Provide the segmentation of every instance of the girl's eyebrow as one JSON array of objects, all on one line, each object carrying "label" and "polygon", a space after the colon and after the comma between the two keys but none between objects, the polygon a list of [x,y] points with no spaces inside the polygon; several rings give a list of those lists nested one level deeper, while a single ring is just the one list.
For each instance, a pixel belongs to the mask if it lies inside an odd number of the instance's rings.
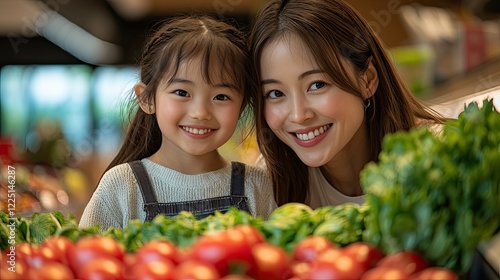
[{"label": "girl's eyebrow", "polygon": [[195,84],[191,81],[186,79],[178,78],[174,78],[170,80],[170,84],[177,83],[191,84]]},{"label": "girl's eyebrow", "polygon": [[[194,85],[194,82],[190,80],[181,78],[173,78],[170,80],[170,84],[180,83],[185,84]],[[237,89],[237,87],[231,84],[230,84],[218,83],[220,84],[216,84],[212,85],[212,87],[219,88],[224,88]]]},{"label": "girl's eyebrow", "polygon": [[[314,69],[305,72],[299,75],[298,79],[301,80],[305,78],[306,76],[315,74],[320,73],[325,73],[325,71],[318,69]],[[277,80],[273,79],[266,79],[261,81],[261,85],[270,84],[280,84],[282,83]]]}]

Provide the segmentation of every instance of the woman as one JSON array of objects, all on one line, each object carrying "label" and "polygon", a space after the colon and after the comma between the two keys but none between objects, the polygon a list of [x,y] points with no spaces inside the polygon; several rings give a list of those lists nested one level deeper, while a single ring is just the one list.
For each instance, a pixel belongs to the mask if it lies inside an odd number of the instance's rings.
[{"label": "woman", "polygon": [[384,45],[362,16],[348,4],[342,1],[322,0],[292,0],[288,1],[272,0],[267,4],[256,18],[250,38],[250,44],[253,54],[254,63],[261,81],[261,89],[255,108],[258,144],[274,184],[274,193],[278,206],[292,201],[305,203],[314,208],[351,202],[362,204],[363,192],[359,179],[359,173],[369,161],[377,161],[384,136],[397,131],[407,131],[419,125],[443,123],[444,119],[419,101],[405,85],[392,62]]}]

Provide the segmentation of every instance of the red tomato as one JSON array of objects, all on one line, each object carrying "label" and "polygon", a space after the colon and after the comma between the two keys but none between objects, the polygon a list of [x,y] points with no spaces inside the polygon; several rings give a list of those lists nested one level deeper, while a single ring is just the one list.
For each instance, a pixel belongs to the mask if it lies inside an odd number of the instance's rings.
[{"label": "red tomato", "polygon": [[353,256],[344,254],[340,254],[340,255],[336,257],[334,261],[330,260],[327,261],[323,260],[318,260],[312,263],[312,265],[309,271],[303,279],[327,279],[331,280],[340,279],[359,279],[364,271],[364,266],[355,260]]},{"label": "red tomato", "polygon": [[229,272],[229,265],[231,246],[227,240],[226,232],[219,232],[215,234],[201,237],[190,247],[188,248],[182,253],[182,259],[181,264],[189,260],[197,260],[201,262],[208,263],[214,266],[220,276],[226,276]]},{"label": "red tomato", "polygon": [[167,279],[175,279],[175,266],[171,261],[167,260],[161,261],[152,261],[145,263],[138,263],[132,267],[128,270],[127,270],[130,274],[125,275],[125,279],[138,280],[142,280],[142,279],[146,280]]},{"label": "red tomato", "polygon": [[[164,240],[154,240],[147,243],[136,252],[134,262],[140,262],[145,263],[143,262],[160,261],[166,259],[176,263],[178,258],[178,250],[176,246],[172,243],[168,241]],[[130,262],[130,256],[128,260]]]},{"label": "red tomato", "polygon": [[175,279],[182,280],[215,279],[220,279],[220,275],[213,265],[203,262],[195,260],[190,260],[183,262],[176,267],[175,274]]},{"label": "red tomato", "polygon": [[[11,252],[10,248],[6,251],[2,251],[0,259],[1,259],[0,272],[0,279],[29,279],[28,272],[29,269],[28,265],[23,258],[19,257],[17,249]],[[11,253],[11,256],[7,255]]]},{"label": "red tomato", "polygon": [[23,258],[23,260],[26,256],[31,255],[32,251],[33,251],[33,247],[35,247],[36,246],[29,243],[23,242],[18,244],[17,244],[15,248],[16,248],[16,259]]},{"label": "red tomato", "polygon": [[225,234],[229,248],[229,260],[230,272],[235,273],[244,274],[254,266],[255,266],[255,261],[252,252],[252,246],[265,242],[265,239],[261,233],[256,229],[248,225],[238,225],[227,230]]},{"label": "red tomato", "polygon": [[237,225],[228,231],[237,231],[242,232],[244,236],[247,244],[249,244],[252,246],[258,243],[262,243],[265,242],[265,239],[261,232],[254,227],[248,225],[240,224],[242,225]]},{"label": "red tomato", "polygon": [[137,262],[136,257],[136,253],[125,253],[124,257],[123,258],[123,262],[125,266],[130,267],[136,264]]},{"label": "red tomato", "polygon": [[51,249],[55,254],[59,262],[66,264],[68,264],[67,257],[68,253],[70,250],[70,248],[74,246],[74,245],[69,238],[62,236],[51,236],[44,240],[44,241],[41,245],[41,247],[47,247]]},{"label": "red tomato", "polygon": [[354,260],[360,264],[360,268],[365,271],[375,266],[379,260],[381,260],[384,256],[383,252],[375,246],[365,242],[357,242],[348,245],[341,250],[343,250],[343,254],[353,256]]},{"label": "red tomato", "polygon": [[341,248],[335,247],[333,247],[320,252],[315,261],[332,262],[334,262],[336,259],[337,258],[343,254],[343,250]]},{"label": "red tomato", "polygon": [[124,267],[122,262],[113,257],[107,257],[103,258],[99,258],[93,259],[87,262],[79,269],[78,276],[79,280],[120,280],[124,279]]},{"label": "red tomato", "polygon": [[310,270],[312,265],[311,262],[297,261],[299,262],[294,262],[290,265],[291,269],[290,279],[291,278],[296,277],[299,279],[305,279],[306,275],[308,274]]},{"label": "red tomato", "polygon": [[74,273],[78,276],[80,270],[87,262],[97,258],[114,258],[121,262],[125,254],[124,247],[111,237],[97,236],[90,236],[80,239],[74,246],[69,248],[68,261],[69,266]]},{"label": "red tomato", "polygon": [[283,279],[287,275],[291,275],[290,266],[290,261],[288,256],[286,252],[281,247],[268,243],[260,243],[252,246],[252,254],[255,261],[255,265],[248,271],[248,275],[256,279],[264,279],[268,280],[275,279]]},{"label": "red tomato", "polygon": [[392,267],[398,267],[402,268],[410,275],[414,273],[418,272],[428,267],[428,263],[423,257],[422,255],[415,251],[401,251],[386,256],[380,260],[377,264],[377,266]]},{"label": "red tomato", "polygon": [[441,267],[428,267],[412,275],[409,279],[412,280],[458,280],[458,276],[456,273],[449,269]]},{"label": "red tomato", "polygon": [[59,262],[53,261],[45,261],[42,266],[38,267],[30,267],[29,272],[29,279],[34,280],[71,280],[75,278],[71,270],[65,265]]},{"label": "red tomato", "polygon": [[295,247],[292,253],[292,258],[297,261],[301,261],[310,262],[314,261],[320,253],[326,250],[335,247],[328,238],[321,236],[309,236],[299,242]]},{"label": "red tomato", "polygon": [[236,274],[230,274],[225,276],[221,278],[219,279],[221,280],[254,280],[254,279],[246,275]]},{"label": "red tomato", "polygon": [[24,259],[30,268],[38,268],[45,265],[46,262],[59,262],[59,256],[57,256],[51,248],[47,247],[38,246],[32,245],[31,252],[29,255],[24,255]]},{"label": "red tomato", "polygon": [[361,276],[360,280],[370,280],[391,279],[396,279],[401,280],[408,279],[410,275],[402,268],[398,267],[375,267],[367,271]]}]

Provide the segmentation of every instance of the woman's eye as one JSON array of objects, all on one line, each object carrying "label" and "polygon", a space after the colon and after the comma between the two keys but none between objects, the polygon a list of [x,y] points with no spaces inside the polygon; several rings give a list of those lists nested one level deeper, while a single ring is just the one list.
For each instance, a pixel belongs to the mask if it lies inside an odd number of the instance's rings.
[{"label": "woman's eye", "polygon": [[229,97],[228,96],[223,94],[220,94],[216,96],[215,95],[214,100],[224,101],[222,100],[229,100]]},{"label": "woman's eye", "polygon": [[322,88],[326,85],[325,84],[324,82],[315,82],[311,84],[310,89],[311,90],[317,90]]},{"label": "woman's eye", "polygon": [[283,92],[282,92],[278,90],[272,90],[268,92],[266,97],[272,99],[276,99],[280,97],[284,96]]},{"label": "woman's eye", "polygon": [[177,95],[184,97],[189,97],[189,95],[186,91],[182,90],[176,90],[173,92]]}]

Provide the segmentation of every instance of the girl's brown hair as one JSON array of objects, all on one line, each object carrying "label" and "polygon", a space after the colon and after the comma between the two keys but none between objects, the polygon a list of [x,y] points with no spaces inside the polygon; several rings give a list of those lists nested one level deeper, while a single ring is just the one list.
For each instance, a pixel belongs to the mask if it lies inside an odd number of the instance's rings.
[{"label": "girl's brown hair", "polygon": [[[127,130],[124,141],[118,153],[108,166],[106,171],[117,165],[151,156],[160,148],[162,140],[162,133],[158,125],[155,114],[147,114],[138,107],[138,101],[155,105],[155,94],[161,81],[169,81],[176,73],[182,63],[197,58],[202,57],[201,71],[207,83],[212,84],[221,82],[235,87],[238,92],[243,93],[242,111],[247,105],[251,105],[256,92],[255,73],[251,68],[252,64],[245,33],[241,31],[233,25],[213,18],[207,15],[197,15],[193,14],[172,18],[161,25],[157,31],[153,33],[145,45],[140,62],[140,81],[146,85],[145,91],[141,95],[141,100],[132,98],[129,105],[131,117],[131,121]],[[241,117],[242,120],[252,120],[247,117]],[[251,112],[244,109],[243,113]]]},{"label": "girl's brown hair", "polygon": [[[260,77],[260,62],[263,49],[275,40],[279,40],[288,34],[293,34],[302,40],[309,49],[319,67],[326,72],[337,86],[362,98],[358,82],[352,80],[345,68],[346,62],[360,75],[367,70],[370,61],[374,63],[379,79],[378,91],[369,99],[371,104],[366,111],[365,119],[370,145],[370,159],[377,162],[384,136],[397,131],[407,131],[422,121],[433,123],[440,123],[444,120],[435,112],[424,106],[405,85],[392,62],[383,43],[362,16],[348,4],[340,0],[293,0],[287,1],[271,0],[256,18],[250,37],[250,47],[252,51],[257,77]],[[255,107],[257,141],[273,181],[275,198],[278,205],[290,202],[304,202],[308,194],[308,168],[298,157],[295,152],[275,136],[269,127],[264,117],[265,100],[263,94],[257,94]]]}]

